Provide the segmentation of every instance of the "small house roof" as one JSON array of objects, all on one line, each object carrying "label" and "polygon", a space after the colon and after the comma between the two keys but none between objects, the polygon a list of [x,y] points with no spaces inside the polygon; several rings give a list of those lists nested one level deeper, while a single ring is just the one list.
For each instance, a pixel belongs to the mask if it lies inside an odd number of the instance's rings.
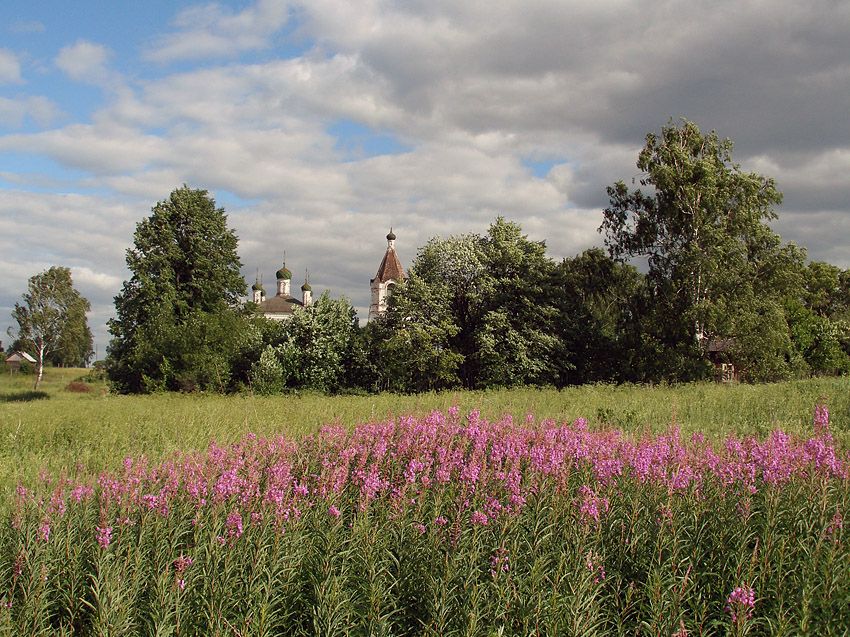
[{"label": "small house roof", "polygon": [[732,350],[736,343],[734,338],[712,338],[708,341],[707,350],[709,352],[726,352]]},{"label": "small house roof", "polygon": [[30,363],[36,363],[36,359],[27,353],[22,351],[14,351],[6,358],[6,362],[17,362],[26,361]]}]

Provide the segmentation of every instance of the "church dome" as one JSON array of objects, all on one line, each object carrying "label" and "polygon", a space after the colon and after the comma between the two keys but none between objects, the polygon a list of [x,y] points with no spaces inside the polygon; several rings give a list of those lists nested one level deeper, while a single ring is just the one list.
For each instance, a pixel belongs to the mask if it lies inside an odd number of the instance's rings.
[{"label": "church dome", "polygon": [[252,291],[259,291],[263,292],[265,291],[262,285],[257,281],[251,287]]},{"label": "church dome", "polygon": [[286,268],[285,263],[282,268],[276,272],[276,278],[279,280],[287,280],[292,278],[292,275],[289,269]]},{"label": "church dome", "polygon": [[391,229],[386,238],[388,241],[392,241],[396,240],[396,236]]},{"label": "church dome", "polygon": [[301,286],[301,290],[304,291],[312,291],[312,288],[308,282],[306,282]]}]

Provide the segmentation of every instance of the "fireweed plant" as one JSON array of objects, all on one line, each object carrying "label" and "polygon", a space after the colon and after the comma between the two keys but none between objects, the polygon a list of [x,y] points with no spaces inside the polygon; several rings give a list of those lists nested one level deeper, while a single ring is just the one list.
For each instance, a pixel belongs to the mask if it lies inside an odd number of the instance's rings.
[{"label": "fireweed plant", "polygon": [[633,440],[616,430],[591,430],[583,419],[567,423],[483,419],[476,410],[463,417],[458,409],[361,425],[351,430],[330,426],[300,441],[250,436],[231,446],[210,445],[204,453],[179,453],[158,464],[127,457],[120,472],[86,479],[44,476],[37,488],[20,487],[0,535],[0,627],[6,634],[35,635],[679,635],[843,635],[850,624],[850,552],[845,521],[850,505],[850,457],[833,444],[826,407],[816,407],[812,436],[804,440],[776,431],[764,439],[730,437],[716,446],[697,433],[685,439],[675,426],[662,435]]}]

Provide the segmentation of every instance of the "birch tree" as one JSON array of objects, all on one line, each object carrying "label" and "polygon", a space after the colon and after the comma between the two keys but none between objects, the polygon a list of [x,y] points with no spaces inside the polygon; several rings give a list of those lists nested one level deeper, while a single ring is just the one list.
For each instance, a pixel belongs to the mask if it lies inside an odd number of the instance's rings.
[{"label": "birch tree", "polygon": [[36,360],[36,378],[34,386],[37,390],[43,378],[44,360],[61,347],[63,334],[69,320],[76,320],[89,309],[89,303],[73,286],[70,268],[55,266],[30,278],[27,291],[22,298],[23,303],[17,303],[12,313],[19,326],[17,340],[34,353]]},{"label": "birch tree", "polygon": [[748,309],[740,301],[753,296],[741,292],[761,288],[755,296],[762,300],[770,294],[771,272],[760,266],[766,262],[775,262],[787,248],[766,224],[777,217],[773,207],[783,200],[772,178],[743,170],[732,161],[732,141],[718,137],[715,132],[703,134],[693,122],[683,120],[678,126],[671,121],[659,134],[649,133],[637,162],[640,188],[632,190],[622,180],[607,189],[610,201],[600,228],[611,256],[617,259],[646,258],[649,288],[665,324],[662,330],[668,345],[703,355],[712,336],[729,336],[732,322]]}]

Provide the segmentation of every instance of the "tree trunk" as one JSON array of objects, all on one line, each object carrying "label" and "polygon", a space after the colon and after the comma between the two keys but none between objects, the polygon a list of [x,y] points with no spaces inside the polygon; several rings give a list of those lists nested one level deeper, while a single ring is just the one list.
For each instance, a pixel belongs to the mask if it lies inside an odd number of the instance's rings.
[{"label": "tree trunk", "polygon": [[44,348],[39,346],[37,353],[37,371],[36,378],[34,386],[34,391],[37,391],[39,387],[43,377],[44,357]]}]

